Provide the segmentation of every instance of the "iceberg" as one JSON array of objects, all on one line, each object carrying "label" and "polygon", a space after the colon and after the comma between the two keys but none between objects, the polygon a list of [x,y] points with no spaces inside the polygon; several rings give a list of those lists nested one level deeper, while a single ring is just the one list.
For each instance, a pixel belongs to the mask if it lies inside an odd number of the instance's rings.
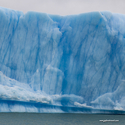
[{"label": "iceberg", "polygon": [[107,11],[101,12],[93,12],[76,15],[61,16],[35,12],[28,12],[25,14],[22,12],[0,7],[0,112],[37,112],[41,113],[46,112],[48,113],[53,112],[80,112],[87,113],[85,112],[94,113],[102,112],[115,113],[125,113],[125,41],[125,15],[108,12]]}]

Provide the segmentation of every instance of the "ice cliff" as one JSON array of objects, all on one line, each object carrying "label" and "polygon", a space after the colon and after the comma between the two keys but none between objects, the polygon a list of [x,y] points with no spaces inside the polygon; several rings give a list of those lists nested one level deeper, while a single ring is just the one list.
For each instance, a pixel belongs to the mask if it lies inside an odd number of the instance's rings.
[{"label": "ice cliff", "polygon": [[91,112],[96,109],[101,110],[125,110],[125,35],[125,15],[106,12],[93,12],[76,15],[64,16],[52,15],[43,13],[31,12],[24,14],[21,12],[0,7],[0,112],[60,112],[83,111],[81,112],[89,111]]}]

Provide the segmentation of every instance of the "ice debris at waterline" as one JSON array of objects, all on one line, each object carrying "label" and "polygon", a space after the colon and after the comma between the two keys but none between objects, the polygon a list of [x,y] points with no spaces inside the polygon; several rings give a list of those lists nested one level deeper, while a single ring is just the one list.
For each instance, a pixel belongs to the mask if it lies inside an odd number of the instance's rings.
[{"label": "ice debris at waterline", "polygon": [[117,111],[125,111],[125,35],[125,15],[119,14],[115,14],[108,12],[93,12],[76,15],[64,16],[52,15],[43,13],[31,12],[24,14],[21,12],[0,7],[0,112],[78,112],[100,112],[98,111],[107,112],[113,111],[111,112],[117,113]]}]

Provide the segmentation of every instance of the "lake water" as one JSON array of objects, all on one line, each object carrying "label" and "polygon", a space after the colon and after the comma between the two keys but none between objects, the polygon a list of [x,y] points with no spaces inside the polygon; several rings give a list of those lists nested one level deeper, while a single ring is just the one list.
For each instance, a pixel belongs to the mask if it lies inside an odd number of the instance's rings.
[{"label": "lake water", "polygon": [[[0,125],[124,125],[125,123],[125,115],[106,115],[88,114],[84,114],[62,113],[50,114],[45,113],[41,114],[37,113],[0,113]],[[99,120],[109,120],[105,122]]]}]

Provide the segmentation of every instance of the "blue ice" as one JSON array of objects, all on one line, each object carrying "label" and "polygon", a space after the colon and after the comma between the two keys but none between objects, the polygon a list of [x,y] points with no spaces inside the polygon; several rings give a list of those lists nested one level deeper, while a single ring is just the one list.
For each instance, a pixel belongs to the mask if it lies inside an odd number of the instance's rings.
[{"label": "blue ice", "polygon": [[63,16],[34,12],[29,12],[25,13],[0,7],[0,112],[66,112],[64,111],[70,112],[72,108],[82,108],[116,110],[125,110],[125,34],[125,15],[108,12],[93,12],[76,15]]}]

